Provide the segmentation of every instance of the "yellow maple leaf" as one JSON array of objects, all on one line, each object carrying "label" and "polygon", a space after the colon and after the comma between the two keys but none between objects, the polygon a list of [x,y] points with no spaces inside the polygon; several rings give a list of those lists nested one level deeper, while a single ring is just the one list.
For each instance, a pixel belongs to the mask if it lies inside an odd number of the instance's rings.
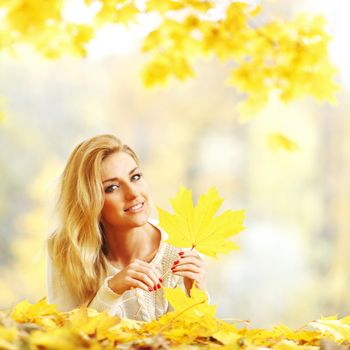
[{"label": "yellow maple leaf", "polygon": [[241,335],[239,334],[236,326],[229,324],[225,322],[221,322],[219,331],[216,332],[212,334],[212,336],[223,344],[225,345],[232,344],[237,344],[237,342],[241,337]]},{"label": "yellow maple leaf", "polygon": [[56,306],[51,304],[46,304],[46,298],[44,298],[35,304],[31,304],[26,300],[22,301],[14,307],[9,316],[14,320],[20,323],[34,323],[51,328],[56,326],[55,318],[60,319],[59,313]]},{"label": "yellow maple leaf", "polygon": [[70,311],[68,324],[70,328],[74,330],[83,332],[88,335],[93,335],[97,340],[102,339],[107,337],[113,326],[117,325],[120,321],[120,317],[113,317],[109,316],[106,312],[97,313],[92,313],[89,309],[81,308]]},{"label": "yellow maple leaf", "polygon": [[168,233],[169,237],[168,242],[173,245],[179,247],[184,248],[188,247],[193,248],[206,255],[216,257],[219,252],[226,253],[234,249],[238,249],[238,245],[226,239],[243,230],[244,210],[236,211],[228,210],[216,217],[213,217],[223,202],[215,188],[209,189],[207,193],[200,196],[197,207],[193,208],[192,196],[192,192],[184,187],[181,187],[177,194],[175,199],[170,200],[175,214],[172,214],[158,207],[160,226]]},{"label": "yellow maple leaf", "polygon": [[[78,334],[63,327],[51,330],[50,332],[37,330],[31,333],[29,339],[30,349],[44,349],[59,350],[63,349],[68,350],[73,350],[77,349],[82,348],[82,337]],[[84,341],[88,344],[89,338]]]},{"label": "yellow maple leaf", "polygon": [[216,305],[209,305],[206,293],[198,288],[193,286],[190,291],[190,297],[188,297],[186,292],[180,287],[174,288],[170,288],[164,287],[165,295],[170,304],[171,304],[177,313],[184,313],[187,320],[189,320],[192,318],[197,318],[203,316],[210,316],[215,317],[216,311]]}]

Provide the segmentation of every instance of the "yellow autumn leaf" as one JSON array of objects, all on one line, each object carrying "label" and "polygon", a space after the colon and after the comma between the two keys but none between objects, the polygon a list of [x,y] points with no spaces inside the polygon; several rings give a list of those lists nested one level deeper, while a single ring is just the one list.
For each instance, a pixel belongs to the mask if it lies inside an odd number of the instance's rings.
[{"label": "yellow autumn leaf", "polygon": [[313,344],[318,342],[320,338],[320,334],[314,331],[304,331],[302,330],[294,331],[289,328],[285,325],[282,324],[277,326],[273,327],[272,332],[273,333],[275,337],[279,337],[281,339],[285,339],[283,338],[290,340],[300,343],[305,344],[303,343]]},{"label": "yellow autumn leaf", "polygon": [[13,326],[7,328],[3,327],[0,324],[0,349],[13,350],[11,349],[15,350],[16,346],[13,344],[16,340],[18,336],[18,332],[17,329]]},{"label": "yellow autumn leaf", "polygon": [[198,288],[193,286],[190,291],[190,298],[187,294],[183,289],[179,287],[175,288],[164,288],[166,298],[175,310],[175,312],[180,313],[184,313],[184,317],[188,320],[192,318],[196,319],[196,318],[207,315],[210,316],[215,317],[216,311],[216,305],[209,305],[206,293]]},{"label": "yellow autumn leaf", "polygon": [[205,12],[214,6],[214,2],[210,1],[194,0],[176,0],[178,1],[170,0],[147,0],[146,3],[146,7],[148,11],[156,11],[162,13],[169,11],[175,11],[179,10],[192,8],[198,11]]},{"label": "yellow autumn leaf", "polygon": [[114,23],[118,23],[127,25],[131,22],[136,22],[136,18],[140,11],[139,11],[134,2],[128,2],[117,0],[103,0],[101,9],[99,11],[96,16],[96,21],[99,26],[106,24]]},{"label": "yellow autumn leaf", "polygon": [[89,314],[89,310],[85,308],[81,308],[70,311],[69,317],[67,325],[72,329],[78,331],[83,332],[86,334],[94,335],[94,338],[99,339],[106,338],[111,331],[111,328],[116,325],[120,322],[120,317],[113,317],[109,316],[106,312],[100,312],[102,313],[95,312],[95,314]]},{"label": "yellow autumn leaf", "polygon": [[10,313],[10,317],[17,322],[22,323],[36,323],[45,326],[54,327],[55,323],[52,318],[54,317],[58,317],[57,307],[54,305],[46,303],[46,298],[44,298],[35,304],[32,304],[25,300],[16,305]]},{"label": "yellow autumn leaf", "polygon": [[192,192],[184,187],[181,187],[177,194],[175,199],[170,200],[175,214],[172,214],[158,207],[160,225],[169,235],[169,243],[177,247],[186,248],[186,247],[193,248],[206,255],[216,257],[218,253],[227,253],[234,249],[238,249],[237,245],[227,239],[243,230],[244,210],[234,211],[228,210],[218,216],[214,216],[221,205],[223,201],[215,188],[211,188],[206,194],[200,196],[197,207],[193,208],[192,196]]},{"label": "yellow autumn leaf", "polygon": [[[30,349],[39,349],[62,350],[62,349],[69,350],[74,350],[83,348],[83,344],[81,336],[77,333],[72,332],[65,328],[56,328],[49,332],[41,331],[34,331],[29,337]],[[87,341],[84,343],[89,344]],[[90,350],[93,347],[89,347]]]},{"label": "yellow autumn leaf", "polygon": [[350,341],[350,315],[341,319],[337,319],[334,317],[326,317],[309,323],[311,326],[321,331],[325,336],[330,334],[334,337],[335,341],[342,342],[346,341]]},{"label": "yellow autumn leaf", "polygon": [[221,324],[220,322],[220,327],[219,331],[213,333],[212,336],[223,344],[226,345],[231,344],[233,345],[234,343],[237,344],[237,342],[241,337],[236,326],[223,322]]},{"label": "yellow autumn leaf", "polygon": [[273,133],[268,136],[267,141],[268,146],[274,151],[278,151],[281,150],[291,152],[297,151],[299,148],[298,144],[294,141],[286,136],[280,133]]},{"label": "yellow autumn leaf", "polygon": [[277,350],[318,350],[319,348],[319,346],[301,345],[298,344],[292,341],[284,339],[274,346],[274,349]]}]

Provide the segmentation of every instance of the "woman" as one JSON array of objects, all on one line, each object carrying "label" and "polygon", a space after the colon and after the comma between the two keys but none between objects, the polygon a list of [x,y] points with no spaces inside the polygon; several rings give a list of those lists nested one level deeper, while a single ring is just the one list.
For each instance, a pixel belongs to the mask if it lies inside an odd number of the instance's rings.
[{"label": "woman", "polygon": [[149,217],[150,213],[151,199],[148,186],[141,173],[138,159],[134,151],[113,135],[99,135],[83,142],[74,149],[63,172],[57,209],[59,215],[60,225],[48,240],[48,256],[47,290],[48,302],[56,304],[60,310],[67,311],[84,305],[100,311],[106,311],[111,315],[146,321],[156,319],[171,309],[164,295],[162,286],[171,287],[180,286],[188,292],[195,281],[197,288],[205,290],[205,266],[200,256],[195,251],[183,251],[164,242],[166,235]]}]

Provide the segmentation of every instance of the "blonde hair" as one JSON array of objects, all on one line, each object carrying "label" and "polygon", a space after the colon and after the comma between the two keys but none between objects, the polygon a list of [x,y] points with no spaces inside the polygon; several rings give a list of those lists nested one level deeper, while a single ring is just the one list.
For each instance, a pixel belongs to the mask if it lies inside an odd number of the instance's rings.
[{"label": "blonde hair", "polygon": [[75,148],[69,158],[61,178],[59,196],[57,206],[57,212],[59,216],[60,225],[48,239],[48,250],[54,265],[59,269],[68,285],[79,301],[80,305],[87,304],[97,291],[107,274],[107,263],[104,251],[104,240],[103,233],[100,223],[100,215],[104,202],[104,192],[102,184],[101,172],[102,162],[107,156],[117,152],[126,152],[139,164],[138,158],[133,150],[113,135],[105,134],[85,140]]}]

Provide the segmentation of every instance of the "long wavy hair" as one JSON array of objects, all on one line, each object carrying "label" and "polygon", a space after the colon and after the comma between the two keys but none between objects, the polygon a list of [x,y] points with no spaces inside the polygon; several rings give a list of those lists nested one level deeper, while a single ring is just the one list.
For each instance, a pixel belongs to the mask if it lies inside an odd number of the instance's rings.
[{"label": "long wavy hair", "polygon": [[48,251],[55,267],[59,269],[68,286],[79,301],[81,305],[86,305],[93,298],[107,274],[107,262],[105,254],[105,242],[100,217],[104,202],[104,192],[101,175],[101,169],[103,160],[110,155],[117,152],[127,152],[135,161],[139,165],[138,157],[130,147],[122,143],[119,139],[112,135],[104,134],[85,140],[75,148],[69,158],[61,178],[58,202],[56,207],[60,226],[48,237]]}]

